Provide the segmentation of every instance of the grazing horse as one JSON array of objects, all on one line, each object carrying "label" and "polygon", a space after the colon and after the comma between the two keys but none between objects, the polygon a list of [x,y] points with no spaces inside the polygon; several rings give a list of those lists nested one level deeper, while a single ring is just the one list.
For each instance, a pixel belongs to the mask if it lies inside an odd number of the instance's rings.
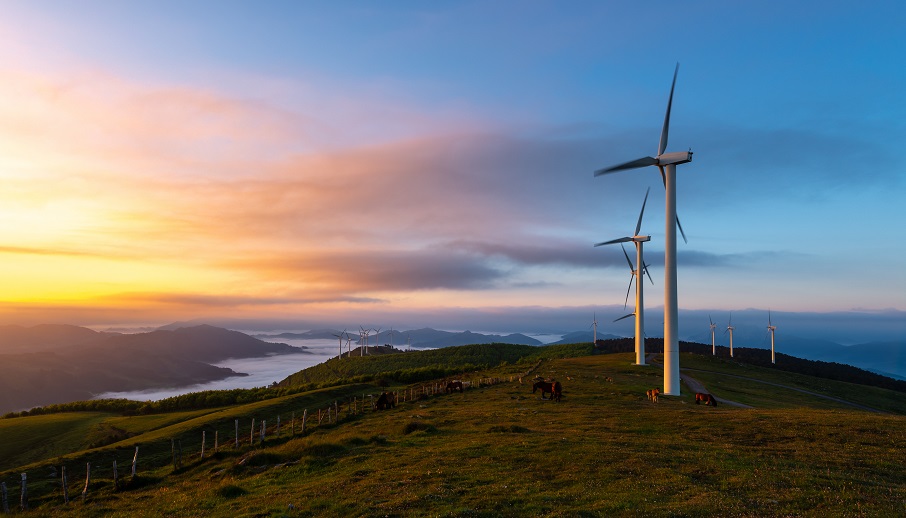
[{"label": "grazing horse", "polygon": [[707,405],[717,407],[717,401],[712,394],[708,393],[695,393],[695,403],[698,404],[703,401]]},{"label": "grazing horse", "polygon": [[464,391],[463,381],[458,380],[454,380],[447,383],[446,388],[446,393],[451,393],[458,389],[462,394]]},{"label": "grazing horse", "polygon": [[646,393],[649,400],[654,402],[658,402],[658,397],[660,393],[658,388],[647,390]]},{"label": "grazing horse", "polygon": [[554,381],[551,386],[551,398],[558,402],[562,401],[561,400],[562,394],[562,384],[558,381]]},{"label": "grazing horse", "polygon": [[545,392],[549,393],[553,396],[553,384],[549,382],[541,380],[540,381],[536,381],[533,385],[532,393],[535,393],[537,389],[541,388],[541,396],[543,400]]},{"label": "grazing horse", "polygon": [[395,407],[395,399],[392,393],[383,392],[379,397],[375,403],[375,408],[379,410],[387,409]]}]

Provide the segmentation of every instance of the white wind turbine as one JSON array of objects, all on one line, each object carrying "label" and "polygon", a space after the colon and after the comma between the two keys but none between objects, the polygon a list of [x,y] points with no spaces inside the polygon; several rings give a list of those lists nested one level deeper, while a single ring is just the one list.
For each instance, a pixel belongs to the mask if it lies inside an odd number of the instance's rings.
[{"label": "white wind turbine", "polygon": [[643,243],[651,240],[649,235],[640,235],[641,224],[650,188],[649,188],[644,198],[634,235],[595,244],[594,247],[610,244],[620,243],[633,242],[636,248],[638,269],[634,268],[632,262],[624,248],[623,251],[629,264],[632,275],[626,299],[628,303],[629,290],[631,290],[633,278],[636,282],[636,291],[635,310],[632,314],[623,316],[619,320],[635,315],[635,341],[636,365],[645,365],[644,305],[643,284],[641,280],[643,271],[649,275],[649,281],[653,282],[643,261]]},{"label": "white wind turbine", "polygon": [[715,334],[715,330],[717,326],[712,320],[710,315],[709,314],[710,329],[712,341],[712,355],[716,355]]},{"label": "white wind turbine", "polygon": [[660,170],[665,188],[665,277],[664,298],[665,302],[664,339],[664,395],[680,395],[679,349],[678,338],[678,309],[676,259],[676,229],[679,223],[676,213],[676,165],[692,162],[692,151],[665,153],[667,144],[672,101],[679,64],[677,63],[669,96],[667,108],[656,157],[646,157],[597,171],[593,175],[598,176],[618,171],[656,165]]},{"label": "white wind turbine", "polygon": [[344,339],[344,335],[346,335],[346,331],[345,328],[342,334],[333,334],[333,336],[337,337],[339,340],[339,354],[338,359],[342,359],[342,347]]},{"label": "white wind turbine", "polygon": [[729,340],[730,358],[734,357],[733,342],[733,332],[735,328],[732,325],[732,316],[730,315],[728,322],[727,331],[725,331],[725,335],[728,331],[729,335]]},{"label": "white wind turbine", "polygon": [[379,339],[380,332],[382,328],[379,328],[375,329],[376,334],[375,335],[376,347],[378,347],[381,345],[380,342],[380,337]]},{"label": "white wind turbine", "polygon": [[597,328],[598,324],[596,318],[596,314],[597,313],[593,314],[593,321],[592,325],[593,329],[593,346],[597,346],[597,341],[596,336]]},{"label": "white wind turbine", "polygon": [[371,330],[370,329],[366,330],[360,326],[361,333],[360,335],[364,345],[360,350],[360,357],[365,355],[365,351],[367,350],[368,344],[368,337]]},{"label": "white wind turbine", "polygon": [[772,325],[771,320],[770,313],[769,309],[769,323],[767,327],[771,334],[771,358],[772,364],[775,364],[775,345],[774,334],[777,326]]}]

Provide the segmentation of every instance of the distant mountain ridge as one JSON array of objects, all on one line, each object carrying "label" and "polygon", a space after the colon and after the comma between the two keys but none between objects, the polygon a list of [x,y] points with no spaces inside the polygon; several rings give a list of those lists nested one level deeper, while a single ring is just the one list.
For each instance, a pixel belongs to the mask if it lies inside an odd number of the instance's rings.
[{"label": "distant mountain ridge", "polygon": [[134,334],[102,333],[75,326],[37,326],[30,328],[15,326],[0,327],[0,412],[26,409],[34,406],[90,399],[100,393],[189,386],[243,374],[211,364],[231,358],[248,358],[304,352],[304,348],[293,347],[286,344],[265,342],[239,332],[206,325]]},{"label": "distant mountain ridge", "polygon": [[[408,331],[388,330],[368,336],[369,345],[393,345],[397,347],[409,346],[413,348],[438,348],[465,345],[499,343],[526,345],[542,345],[542,342],[521,333],[516,333],[504,335],[476,333],[469,331],[458,332],[437,330],[430,328],[422,328]],[[255,338],[278,339],[328,339],[335,340],[344,331],[333,329],[319,329],[297,333],[288,332],[277,334],[267,334],[263,333],[255,334]],[[354,344],[363,344],[364,340],[359,339],[359,330],[346,330]]]}]

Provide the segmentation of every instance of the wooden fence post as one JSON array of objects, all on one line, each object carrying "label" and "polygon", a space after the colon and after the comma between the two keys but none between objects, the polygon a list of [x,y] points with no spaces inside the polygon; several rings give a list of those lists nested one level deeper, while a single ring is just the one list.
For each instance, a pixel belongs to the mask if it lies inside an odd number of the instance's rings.
[{"label": "wooden fence post", "polygon": [[214,452],[216,453],[218,449],[219,445],[219,431],[217,430],[215,430],[215,437]]},{"label": "wooden fence post", "polygon": [[293,410],[291,418],[291,437],[294,437],[295,433],[295,414]]},{"label": "wooden fence post", "polygon": [[5,514],[9,514],[8,495],[7,487],[5,482],[0,482],[0,500],[2,500],[2,509]]},{"label": "wooden fence post", "polygon": [[175,442],[175,438],[171,438],[171,455],[173,467],[175,469],[177,468],[176,453]]},{"label": "wooden fence post", "polygon": [[90,478],[91,466],[89,461],[86,465],[86,479],[84,488],[82,492],[82,499],[83,503],[86,499],[90,482]]},{"label": "wooden fence post", "polygon": [[281,419],[279,415],[277,417],[276,431],[276,435],[279,439],[280,433],[280,429]]},{"label": "wooden fence post", "polygon": [[261,444],[263,444],[265,440],[266,426],[266,420],[262,420],[261,426],[260,439]]},{"label": "wooden fence post", "polygon": [[68,495],[67,479],[66,472],[66,468],[64,464],[61,468],[61,477],[64,500],[64,503],[68,504],[69,500]]},{"label": "wooden fence post", "polygon": [[21,484],[20,505],[20,509],[24,511],[28,509],[27,484],[27,479],[26,481],[27,473],[21,473]]},{"label": "wooden fence post", "polygon": [[335,423],[338,422],[339,418],[339,409],[338,402],[339,401],[335,400],[334,405],[334,409]]},{"label": "wooden fence post", "polygon": [[253,445],[254,443],[255,421],[255,418],[252,418],[250,436],[250,445]]},{"label": "wooden fence post", "polygon": [[305,409],[303,413],[302,421],[302,425],[301,432],[303,436],[305,433],[307,417],[307,409]]},{"label": "wooden fence post", "polygon": [[204,457],[205,450],[206,436],[206,431],[202,431],[201,453],[200,457],[203,461]]},{"label": "wooden fence post", "polygon": [[239,420],[235,418],[234,422],[235,426],[235,448],[239,448],[239,433],[238,435]]},{"label": "wooden fence post", "polygon": [[118,476],[117,463],[115,459],[113,461],[113,473],[114,489],[118,491]]},{"label": "wooden fence post", "polygon": [[137,466],[137,459],[139,448],[140,447],[136,446],[131,470],[131,475],[133,478],[136,476]]},{"label": "wooden fence post", "polygon": [[179,468],[181,467],[181,457],[182,453],[181,444],[181,439],[180,439],[176,441],[177,450],[176,463],[176,467]]}]

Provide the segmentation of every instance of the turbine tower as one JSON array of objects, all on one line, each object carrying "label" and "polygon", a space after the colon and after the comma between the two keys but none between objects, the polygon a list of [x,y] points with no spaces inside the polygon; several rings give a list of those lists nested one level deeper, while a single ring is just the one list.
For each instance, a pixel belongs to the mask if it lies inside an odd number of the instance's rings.
[{"label": "turbine tower", "polygon": [[[609,244],[620,243],[630,242],[635,243],[638,269],[635,269],[624,248],[623,251],[636,282],[635,319],[635,341],[636,365],[646,365],[645,360],[644,308],[643,284],[640,280],[642,276],[642,271],[648,274],[650,281],[653,282],[643,261],[643,243],[651,240],[649,235],[644,236],[640,235],[641,224],[650,188],[646,192],[634,235],[595,244],[595,247]],[[630,291],[633,278],[630,282]],[[627,302],[629,292],[627,290]],[[620,319],[630,316],[626,315]]]},{"label": "turbine tower", "polygon": [[596,320],[596,314],[593,314],[593,321],[592,325],[593,329],[593,347],[596,347],[597,345],[596,333],[598,324]]},{"label": "turbine tower", "polygon": [[664,306],[665,310],[664,329],[664,395],[680,395],[679,348],[678,337],[678,312],[676,254],[676,229],[679,223],[676,213],[676,165],[692,162],[692,151],[665,153],[668,137],[672,100],[679,66],[677,62],[656,157],[646,157],[594,172],[595,177],[609,173],[654,165],[659,168],[665,188],[665,271]]},{"label": "turbine tower", "polygon": [[772,364],[775,364],[775,344],[774,335],[776,327],[771,324],[770,310],[769,311],[769,323],[767,327],[771,334],[771,358]]},{"label": "turbine tower", "polygon": [[731,325],[732,320],[732,316],[730,316],[728,323],[727,331],[725,331],[729,333],[729,338],[730,358],[734,357],[733,346],[733,330],[736,328]]},{"label": "turbine tower", "polygon": [[711,319],[711,317],[709,314],[710,329],[712,341],[712,355],[716,355],[715,334],[715,330],[717,326]]},{"label": "turbine tower", "polygon": [[344,328],[344,332],[341,334],[333,334],[333,336],[337,337],[339,340],[339,354],[338,359],[342,359],[342,344],[343,346],[344,335],[346,335],[346,331]]}]

